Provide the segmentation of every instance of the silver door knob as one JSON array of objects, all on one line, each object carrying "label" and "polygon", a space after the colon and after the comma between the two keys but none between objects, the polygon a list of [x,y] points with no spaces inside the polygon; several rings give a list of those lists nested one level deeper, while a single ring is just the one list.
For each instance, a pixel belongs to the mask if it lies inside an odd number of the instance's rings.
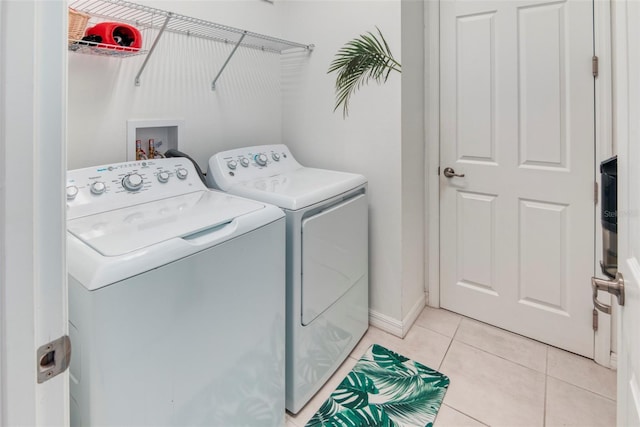
[{"label": "silver door knob", "polygon": [[448,178],[457,177],[463,177],[466,175],[464,174],[456,174],[453,168],[449,167],[446,167],[443,172],[444,176]]}]

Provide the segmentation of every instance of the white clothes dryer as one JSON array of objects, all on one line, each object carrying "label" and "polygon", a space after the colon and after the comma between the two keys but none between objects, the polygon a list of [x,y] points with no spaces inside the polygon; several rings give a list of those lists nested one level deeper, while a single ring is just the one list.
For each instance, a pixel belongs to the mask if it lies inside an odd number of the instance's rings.
[{"label": "white clothes dryer", "polygon": [[208,189],[198,177],[192,164],[182,157],[113,164],[67,171],[67,252],[69,281],[69,314],[72,355],[70,369],[71,425],[221,426],[225,425],[284,426],[285,255],[285,215],[277,207]]},{"label": "white clothes dryer", "polygon": [[206,185],[234,194],[276,205],[285,211],[287,227],[287,270],[286,409],[296,414],[323,385],[347,357],[368,328],[368,221],[367,180],[361,175],[304,167],[297,162],[285,145],[270,145],[243,148],[219,153],[209,159]]}]

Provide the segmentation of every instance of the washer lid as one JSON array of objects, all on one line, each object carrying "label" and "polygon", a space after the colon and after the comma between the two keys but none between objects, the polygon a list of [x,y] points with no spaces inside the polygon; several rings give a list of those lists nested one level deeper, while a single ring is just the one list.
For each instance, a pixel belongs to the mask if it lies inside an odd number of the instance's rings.
[{"label": "washer lid", "polygon": [[245,181],[234,185],[227,190],[231,193],[272,204],[284,209],[297,210],[318,203],[367,183],[366,178],[361,175],[321,169],[302,167],[292,171],[268,177]]},{"label": "washer lid", "polygon": [[67,230],[86,244],[104,256],[118,256],[174,238],[186,236],[231,222],[235,218],[264,208],[263,204],[229,195],[221,192],[204,190],[128,207],[70,220],[67,223]]}]

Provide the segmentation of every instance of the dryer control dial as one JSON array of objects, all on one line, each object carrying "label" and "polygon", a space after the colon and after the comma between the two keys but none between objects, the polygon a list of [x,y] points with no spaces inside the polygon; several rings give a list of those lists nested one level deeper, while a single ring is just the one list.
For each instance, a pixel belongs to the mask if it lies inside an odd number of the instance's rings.
[{"label": "dryer control dial", "polygon": [[66,187],[66,196],[67,200],[74,200],[77,195],[79,191],[78,187],[75,185],[71,185]]},{"label": "dryer control dial", "polygon": [[254,158],[255,162],[260,166],[264,166],[267,164],[268,158],[265,154],[261,153],[262,154],[256,154]]},{"label": "dryer control dial", "polygon": [[180,168],[176,170],[176,174],[179,179],[183,180],[187,178],[188,174],[188,170],[184,168]]},{"label": "dryer control dial", "polygon": [[247,167],[250,165],[250,160],[244,157],[240,159],[240,164],[244,167],[246,168]]},{"label": "dryer control dial", "polygon": [[237,162],[235,160],[231,160],[227,162],[228,169],[235,170],[237,166]]},{"label": "dryer control dial", "polygon": [[132,173],[124,177],[122,181],[122,184],[125,189],[129,191],[137,191],[142,188],[144,182],[142,176],[136,173]]},{"label": "dryer control dial", "polygon": [[169,173],[166,171],[162,171],[158,173],[157,178],[159,182],[164,183],[168,182],[168,181],[170,177]]},{"label": "dryer control dial", "polygon": [[90,192],[96,195],[100,195],[103,194],[106,190],[106,186],[104,182],[98,181],[94,181],[90,186]]},{"label": "dryer control dial", "polygon": [[279,154],[274,152],[273,154],[272,152],[272,157],[274,161],[278,161],[280,160],[280,156]]}]

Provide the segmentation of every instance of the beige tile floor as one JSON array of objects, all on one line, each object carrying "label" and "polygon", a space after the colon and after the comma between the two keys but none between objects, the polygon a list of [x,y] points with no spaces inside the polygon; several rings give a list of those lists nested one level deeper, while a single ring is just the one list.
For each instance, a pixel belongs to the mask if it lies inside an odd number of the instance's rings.
[{"label": "beige tile floor", "polygon": [[600,366],[590,360],[447,311],[427,307],[403,340],[372,326],[348,358],[329,381],[297,415],[286,413],[287,427],[303,427],[371,344],[377,343],[444,373],[450,377],[451,383],[435,422],[435,427],[462,426],[615,426],[616,372]]}]

